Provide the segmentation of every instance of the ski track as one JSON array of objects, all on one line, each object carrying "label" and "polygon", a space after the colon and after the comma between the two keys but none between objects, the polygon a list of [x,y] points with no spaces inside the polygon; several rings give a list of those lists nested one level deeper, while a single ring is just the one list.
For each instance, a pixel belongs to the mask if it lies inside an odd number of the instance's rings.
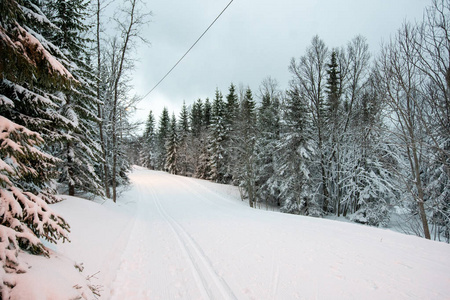
[{"label": "ski track", "polygon": [[[149,183],[140,182],[136,184],[139,191],[139,203],[135,220],[128,232],[129,236],[127,244],[121,258],[121,262],[111,289],[110,299],[222,299],[238,299],[223,278],[218,275],[211,262],[199,245],[180,223],[175,220],[168,212],[154,187]],[[176,256],[184,267],[179,268],[166,265],[157,279],[149,271],[152,267],[147,261],[149,245],[154,244],[146,233],[151,230],[152,224],[161,220],[165,221],[170,231],[170,239],[175,240],[171,245],[178,244],[178,249],[170,249],[172,256]],[[159,285],[154,282],[162,283],[168,281],[173,284],[166,284],[166,289],[157,288],[153,289],[148,285]],[[151,218],[151,222],[144,222],[149,211],[157,212],[158,217]],[[185,183],[179,181],[182,188],[194,193]],[[185,287],[193,287],[189,282],[193,280],[197,289],[196,291]],[[201,199],[215,206],[214,202],[208,201],[203,195]],[[183,274],[178,273],[176,269],[183,269]],[[167,226],[161,226],[166,228],[163,234],[167,236]],[[186,266],[191,271],[186,273]],[[160,176],[166,176],[162,172]]]},{"label": "ski track", "polygon": [[179,223],[174,220],[164,209],[156,193],[152,190],[153,198],[160,214],[164,217],[175,234],[181,247],[187,255],[193,267],[195,276],[198,280],[196,281],[201,284],[200,289],[206,293],[209,299],[237,299],[232,291],[224,280],[218,276],[211,264],[209,259],[198,245]]},{"label": "ski track", "polygon": [[315,299],[442,299],[450,293],[450,263],[448,246],[390,232],[361,226],[250,209],[233,197],[231,188],[160,172],[137,169],[130,175],[135,192],[129,195],[137,200],[135,220],[129,223],[117,239],[128,240],[123,253],[109,294],[103,295],[101,299],[143,299]]}]

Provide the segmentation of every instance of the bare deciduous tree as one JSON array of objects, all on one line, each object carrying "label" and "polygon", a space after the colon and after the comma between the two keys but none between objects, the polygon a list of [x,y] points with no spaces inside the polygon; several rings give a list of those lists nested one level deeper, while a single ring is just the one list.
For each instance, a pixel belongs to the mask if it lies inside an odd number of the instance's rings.
[{"label": "bare deciduous tree", "polygon": [[407,178],[404,178],[406,188],[417,204],[418,212],[420,216],[425,238],[430,239],[430,233],[424,203],[424,187],[421,176],[422,166],[426,158],[423,155],[423,130],[420,123],[424,107],[419,90],[423,82],[423,78],[417,68],[418,58],[414,45],[418,32],[416,28],[406,23],[399,31],[395,39],[383,48],[378,64],[381,77],[380,83],[385,93],[385,100],[391,110],[390,115],[395,139],[393,143],[398,144],[402,152],[408,163]]},{"label": "bare deciduous tree", "polygon": [[113,83],[112,120],[112,154],[113,158],[112,167],[112,185],[113,193],[112,197],[114,202],[116,202],[117,193],[116,189],[117,185],[116,179],[117,173],[117,163],[118,147],[117,143],[118,135],[117,130],[119,95],[120,97],[119,90],[120,84],[130,52],[137,40],[146,41],[139,33],[142,26],[145,25],[150,14],[139,12],[139,0],[127,0],[128,7],[121,9],[121,16],[116,16],[116,21],[120,31],[120,45],[117,63],[117,69],[113,72],[114,76]]}]

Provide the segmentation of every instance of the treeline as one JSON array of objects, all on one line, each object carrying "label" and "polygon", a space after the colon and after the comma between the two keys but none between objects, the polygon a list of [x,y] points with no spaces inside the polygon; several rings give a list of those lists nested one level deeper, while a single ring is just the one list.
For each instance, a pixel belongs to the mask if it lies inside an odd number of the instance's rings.
[{"label": "treeline", "polygon": [[407,230],[421,236],[450,242],[450,111],[449,90],[450,78],[449,1],[434,1],[427,10],[422,24],[404,24],[375,58],[371,58],[365,38],[359,36],[350,41],[345,47],[329,49],[317,35],[302,56],[291,61],[289,68],[292,75],[288,90],[280,92],[276,80],[269,78],[263,81],[256,94],[249,88],[237,89],[232,83],[225,97],[217,89],[213,99],[197,100],[188,107],[184,104],[178,118],[164,109],[157,125],[154,114],[150,111],[142,140],[141,163],[148,168],[225,183],[239,185],[243,198],[248,199],[250,207],[279,206],[284,212],[314,216],[335,215],[348,217],[356,222],[377,226],[388,225],[392,209],[399,206],[404,212]]},{"label": "treeline", "polygon": [[[130,110],[138,99],[130,95],[129,73],[133,66],[130,51],[137,41],[140,27],[145,24],[147,17],[138,6],[138,0],[129,0],[122,3],[114,21],[118,28],[111,37],[103,33],[104,22],[109,22],[102,12],[108,4],[102,1],[68,0],[0,0],[0,263],[1,287],[13,287],[5,273],[26,271],[17,259],[19,249],[47,255],[48,251],[42,244],[39,237],[54,243],[58,238],[67,239],[68,225],[64,219],[53,212],[47,204],[57,201],[57,190],[70,195],[78,194],[106,196],[116,200],[118,186],[128,181],[126,173],[130,168],[130,162],[123,149],[135,125],[128,121]],[[8,288],[1,288],[1,296],[7,298]]]}]

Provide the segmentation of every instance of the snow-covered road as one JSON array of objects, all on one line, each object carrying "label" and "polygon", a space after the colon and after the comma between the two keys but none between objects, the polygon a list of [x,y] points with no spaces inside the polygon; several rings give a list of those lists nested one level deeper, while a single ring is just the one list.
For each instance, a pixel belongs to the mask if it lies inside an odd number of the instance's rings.
[{"label": "snow-covered road", "polygon": [[116,277],[111,286],[111,299],[446,299],[450,294],[450,245],[434,242],[385,230],[326,220],[289,215],[252,209],[236,200],[233,187],[136,168],[131,177],[133,184],[133,195],[138,195],[136,215]]}]

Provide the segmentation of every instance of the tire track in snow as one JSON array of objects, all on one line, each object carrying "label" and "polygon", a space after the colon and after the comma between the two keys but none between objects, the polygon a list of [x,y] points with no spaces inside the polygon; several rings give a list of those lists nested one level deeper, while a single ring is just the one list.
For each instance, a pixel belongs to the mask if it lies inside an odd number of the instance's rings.
[{"label": "tire track in snow", "polygon": [[183,251],[184,251],[192,266],[195,279],[202,294],[207,299],[238,299],[225,281],[215,271],[210,261],[201,248],[178,222],[168,214],[161,203],[157,194],[153,188],[149,186],[156,207],[161,216],[166,220],[174,233]]}]

